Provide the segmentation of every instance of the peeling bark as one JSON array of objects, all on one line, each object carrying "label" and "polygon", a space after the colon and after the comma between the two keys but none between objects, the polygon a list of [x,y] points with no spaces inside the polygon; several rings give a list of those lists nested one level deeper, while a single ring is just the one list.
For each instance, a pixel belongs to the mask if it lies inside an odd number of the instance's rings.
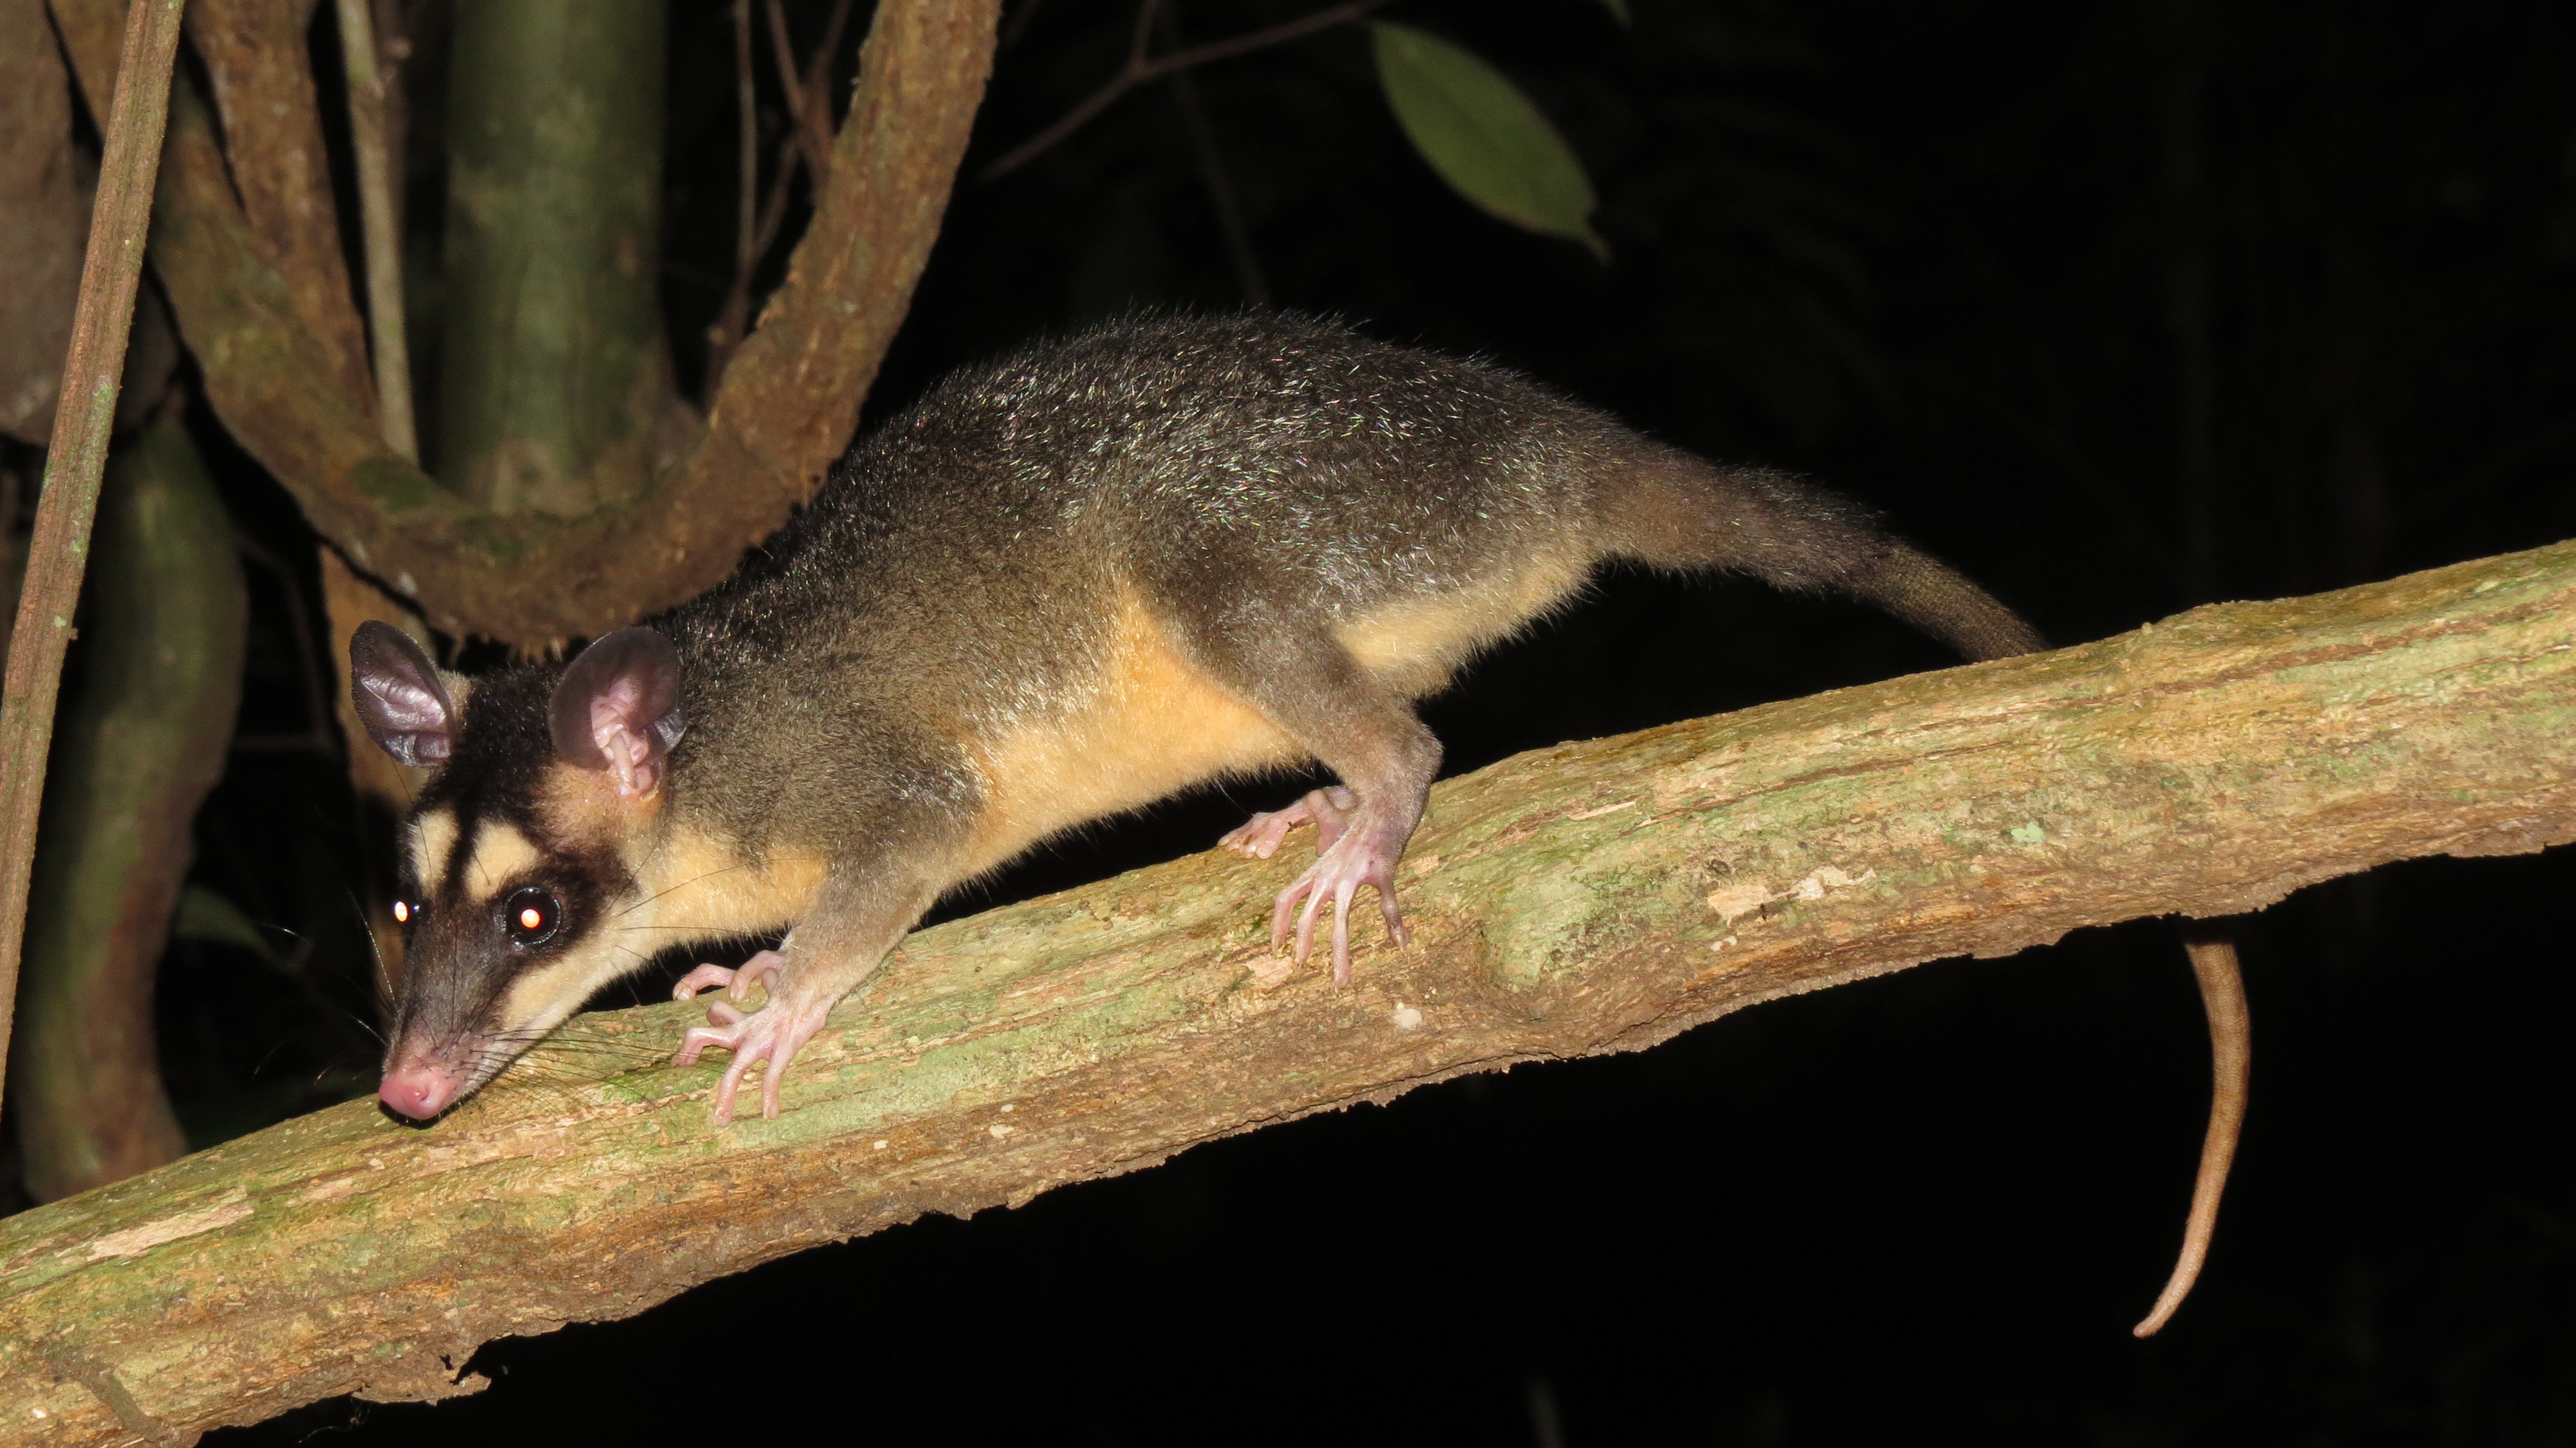
[{"label": "peeling bark", "polygon": [[1399,951],[1366,939],[1351,990],[1266,953],[1266,901],[1300,861],[1246,862],[1214,851],[918,933],[797,1060],[780,1119],[712,1126],[706,1096],[722,1063],[682,1069],[659,1063],[696,1011],[679,1004],[584,1016],[484,1094],[428,1130],[398,1127],[365,1102],[334,1108],[0,1224],[0,1423],[56,1422],[54,1443],[109,1442],[254,1420],[332,1394],[421,1399],[474,1390],[457,1370],[484,1339],[633,1314],[698,1282],[934,1211],[959,1214],[1148,1165],[1199,1142],[1513,1063],[1642,1048],[1741,1006],[1954,955],[1997,956],[2137,915],[2241,913],[2313,882],[2410,856],[2522,853],[2576,836],[2576,542],[2311,598],[2207,608],[2098,644],[1890,682],[1523,756],[1441,785],[1403,873],[1417,944]]}]

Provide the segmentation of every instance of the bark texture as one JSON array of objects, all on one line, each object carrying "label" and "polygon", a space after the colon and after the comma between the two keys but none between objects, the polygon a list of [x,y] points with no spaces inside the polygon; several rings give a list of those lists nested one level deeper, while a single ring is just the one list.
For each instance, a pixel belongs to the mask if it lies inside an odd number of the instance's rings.
[{"label": "bark texture", "polygon": [[2412,855],[2521,853],[2576,837],[2576,542],[2300,600],[2212,607],[2094,645],[1890,682],[1528,755],[1441,785],[1403,873],[1418,943],[1400,952],[1366,939],[1350,990],[1266,954],[1267,900],[1303,861],[1248,862],[1212,852],[918,933],[795,1062],[781,1119],[712,1127],[705,1094],[720,1068],[658,1065],[696,1010],[674,1005],[585,1016],[495,1086],[429,1129],[398,1127],[366,1102],[334,1108],[0,1224],[0,1423],[62,1443],[135,1441],[259,1418],[333,1393],[423,1399],[474,1390],[461,1367],[482,1340],[631,1314],[713,1276],[936,1211],[959,1214],[1143,1166],[1206,1140],[1516,1062],[1640,1048],[1738,1007],[1951,955],[2000,955],[2126,917],[2254,910],[2305,884]]},{"label": "bark texture", "polygon": [[258,140],[230,147],[231,177],[242,216],[263,260],[275,268],[284,285],[284,306],[322,373],[371,417],[373,392],[361,323],[343,254],[306,34],[313,6],[310,0],[197,0],[188,18],[187,32],[211,82],[214,107],[224,135]]},{"label": "bark texture", "polygon": [[10,258],[10,285],[0,288],[0,431],[39,446],[50,437],[54,407],[70,335],[90,205],[73,143],[69,82],[58,60],[43,0],[0,0],[0,255]]},{"label": "bark texture", "polygon": [[454,14],[448,132],[449,174],[441,311],[440,472],[446,486],[501,515],[533,511],[572,517],[635,496],[650,478],[658,419],[674,396],[663,352],[659,270],[667,7],[663,0],[460,0]]}]

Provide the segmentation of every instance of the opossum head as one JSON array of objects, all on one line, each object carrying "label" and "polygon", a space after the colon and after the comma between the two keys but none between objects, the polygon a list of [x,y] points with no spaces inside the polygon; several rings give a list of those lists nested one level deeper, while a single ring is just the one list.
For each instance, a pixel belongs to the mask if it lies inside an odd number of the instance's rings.
[{"label": "opossum head", "polygon": [[412,638],[389,626],[373,622],[360,627],[351,645],[352,696],[358,716],[375,742],[402,764],[435,768],[403,828],[403,867],[394,912],[407,942],[379,1099],[406,1118],[429,1120],[478,1088],[615,977],[644,963],[653,950],[623,939],[618,917],[639,903],[635,868],[664,803],[667,757],[683,731],[676,660],[670,641],[648,628],[623,629],[599,639],[567,666],[525,666],[474,682],[440,672]]}]

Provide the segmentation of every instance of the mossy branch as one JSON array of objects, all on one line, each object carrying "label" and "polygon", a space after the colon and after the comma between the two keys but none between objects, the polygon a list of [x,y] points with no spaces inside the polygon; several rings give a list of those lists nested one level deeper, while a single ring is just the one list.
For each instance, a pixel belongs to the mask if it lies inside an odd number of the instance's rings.
[{"label": "mossy branch", "polygon": [[2405,857],[2530,852],[2576,834],[2576,542],[2311,598],[2208,608],[2098,644],[1875,685],[1523,756],[1441,785],[1404,871],[1414,946],[1365,945],[1350,990],[1266,953],[1266,900],[1298,863],[1204,854],[919,933],[794,1064],[782,1117],[714,1128],[705,1096],[718,1068],[658,1064],[695,1011],[670,1005],[586,1016],[447,1121],[410,1130],[362,1102],[331,1109],[0,1224],[0,1423],[55,1422],[51,1443],[101,1442],[251,1421],[331,1394],[420,1399],[474,1390],[460,1368],[481,1341],[636,1313],[696,1283],[934,1211],[960,1214],[1147,1165],[1199,1142],[1512,1063],[1640,1048],[1752,1003],[1958,954],[1999,955],[2127,917],[2254,910],[2310,883]]}]

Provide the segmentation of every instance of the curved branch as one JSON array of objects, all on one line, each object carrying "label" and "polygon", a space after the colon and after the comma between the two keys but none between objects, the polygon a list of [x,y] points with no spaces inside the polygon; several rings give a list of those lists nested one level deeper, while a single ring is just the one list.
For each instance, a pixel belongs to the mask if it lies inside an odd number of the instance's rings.
[{"label": "curved branch", "polygon": [[213,100],[226,140],[232,186],[261,256],[285,281],[287,307],[338,388],[353,396],[372,417],[375,398],[362,327],[343,253],[306,33],[312,5],[304,0],[196,0],[186,29],[213,89]]},{"label": "curved branch", "polygon": [[918,933],[797,1061],[780,1119],[711,1126],[705,1096],[719,1068],[659,1065],[693,1009],[674,1005],[584,1016],[493,1089],[426,1131],[395,1126],[367,1102],[328,1110],[0,1224],[0,1421],[55,1420],[54,1443],[98,1443],[254,1420],[331,1394],[427,1398],[474,1390],[460,1368],[482,1340],[636,1313],[702,1280],[935,1211],[959,1214],[1139,1167],[1214,1138],[1516,1062],[1640,1048],[1747,1004],[1959,954],[1998,955],[2135,915],[2240,913],[2316,881],[2414,855],[2526,852],[2576,837],[2576,542],[2312,598],[2209,608],[2094,645],[1900,680],[1528,755],[1440,785],[1404,873],[1416,944],[1365,949],[1351,990],[1267,953],[1265,901],[1295,863],[1208,853]]},{"label": "curved branch", "polygon": [[[862,50],[858,88],[815,219],[791,257],[789,276],[728,368],[710,416],[678,461],[630,504],[569,519],[489,513],[457,497],[385,447],[372,418],[367,387],[352,384],[301,326],[294,283],[272,264],[231,188],[212,116],[184,83],[172,102],[169,150],[155,211],[154,256],[216,408],[235,437],[290,490],[314,525],[358,566],[416,600],[437,627],[530,645],[599,632],[701,592],[730,572],[743,550],[773,532],[842,450],[935,239],[989,71],[999,0],[885,0]],[[115,69],[87,40],[122,9],[117,0],[55,0],[83,85],[97,96]]]}]

